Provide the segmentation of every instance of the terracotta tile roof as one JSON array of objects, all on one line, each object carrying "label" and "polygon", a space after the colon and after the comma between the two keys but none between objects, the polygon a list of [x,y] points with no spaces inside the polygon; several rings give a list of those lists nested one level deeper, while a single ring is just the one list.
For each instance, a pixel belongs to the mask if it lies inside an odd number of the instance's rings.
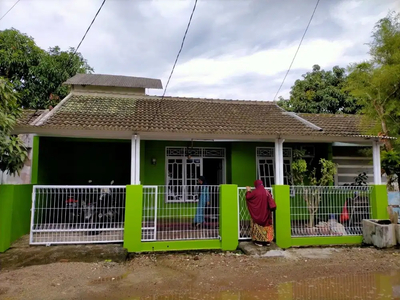
[{"label": "terracotta tile roof", "polygon": [[361,136],[367,134],[367,128],[361,127],[360,116],[334,115],[321,115],[301,114],[297,116],[283,110],[273,102],[257,101],[247,101],[212,99],[168,97],[162,99],[157,96],[103,96],[71,94],[68,98],[37,122],[35,126],[52,129],[87,130],[116,130],[121,131],[191,133],[208,134],[222,134],[263,136],[280,134],[290,136]]},{"label": "terracotta tile roof", "polygon": [[283,113],[284,111],[272,102],[263,102],[188,98],[166,97],[163,100],[159,97],[144,96],[139,97],[92,96],[84,95],[72,95],[67,101],[52,111],[50,116],[38,125],[46,128],[73,129],[119,130],[165,132],[240,134],[265,135],[280,133],[285,134],[293,133],[294,129],[305,134],[314,132],[315,130],[292,117]]},{"label": "terracotta tile roof", "polygon": [[364,120],[362,115],[333,114],[310,114],[300,113],[299,116],[316,125],[322,128],[326,134],[331,135],[344,135],[351,136],[364,135],[370,133],[373,129],[376,124],[375,123],[367,122]]},{"label": "terracotta tile roof", "polygon": [[34,121],[39,117],[46,111],[44,110],[40,110],[24,109],[20,117],[17,121],[17,126],[20,127],[30,127],[33,121]]},{"label": "terracotta tile roof", "polygon": [[139,88],[145,88],[162,89],[162,84],[160,79],[156,79],[148,78],[137,77],[114,75],[92,74],[77,74],[73,77],[68,79],[64,84],[67,85],[77,85],[100,86],[116,87]]}]

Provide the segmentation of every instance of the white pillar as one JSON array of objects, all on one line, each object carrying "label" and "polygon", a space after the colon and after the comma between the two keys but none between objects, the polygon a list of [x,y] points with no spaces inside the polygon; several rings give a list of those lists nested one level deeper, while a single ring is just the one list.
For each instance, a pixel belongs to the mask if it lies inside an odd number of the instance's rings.
[{"label": "white pillar", "polygon": [[375,140],[373,143],[373,162],[374,180],[374,184],[379,185],[382,183],[381,180],[381,165],[380,148],[380,144],[378,140]]},{"label": "white pillar", "polygon": [[135,159],[135,180],[136,180],[135,184],[139,185],[140,183],[140,136],[136,135],[138,136],[135,136],[136,140],[136,144]]},{"label": "white pillar", "polygon": [[284,140],[282,139],[276,139],[275,142],[275,184],[278,185],[283,185],[284,183],[283,161],[283,144]]},{"label": "white pillar", "polygon": [[136,135],[133,135],[131,139],[131,177],[130,181],[131,185],[134,185],[136,182]]}]

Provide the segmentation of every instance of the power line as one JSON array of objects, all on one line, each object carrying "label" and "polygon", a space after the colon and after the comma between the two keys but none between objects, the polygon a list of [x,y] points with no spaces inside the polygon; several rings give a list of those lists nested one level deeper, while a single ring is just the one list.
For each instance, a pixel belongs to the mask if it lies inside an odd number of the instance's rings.
[{"label": "power line", "polygon": [[103,0],[102,4],[101,5],[95,15],[86,31],[78,45],[75,49],[75,50],[72,55],[71,55],[69,60],[66,66],[66,68],[68,68],[73,59],[82,43],[83,42],[96,19],[101,10],[104,5],[106,1],[107,0]]},{"label": "power line", "polygon": [[96,19],[102,8],[106,1],[107,0],[103,0],[103,1],[100,7],[94,17],[86,31],[80,42],[75,50],[74,55],[76,54],[78,50],[85,38],[87,34],[91,28],[91,27]]},{"label": "power line", "polygon": [[180,49],[177,55],[173,66],[167,82],[163,93],[162,98],[163,99],[167,90],[169,83],[174,71],[176,65],[179,58],[181,52],[183,48],[184,44],[189,28],[191,24],[192,18],[196,8],[197,2],[197,0],[195,0],[195,2],[188,22],[187,27],[184,34],[180,48]]},{"label": "power line", "polygon": [[[69,71],[67,70],[76,54],[79,48],[83,42],[96,19],[98,15],[103,7],[106,1],[107,0],[103,0],[102,4],[101,5],[95,15],[86,31],[78,45],[74,51],[72,55],[70,55],[70,57],[65,67],[67,73]],[[61,86],[62,82],[62,80],[60,83]]]},{"label": "power line", "polygon": [[277,92],[274,97],[274,102],[283,85],[286,79],[288,74],[290,71],[296,57],[300,48],[304,38],[307,32],[313,18],[317,8],[320,1],[321,0],[317,0],[317,2],[315,6],[312,14],[307,26],[301,39],[299,45],[297,49],[290,65],[287,71],[279,88]]},{"label": "power line", "polygon": [[20,0],[17,0],[11,8],[0,18],[0,22],[14,7],[18,4],[19,1],[20,3]]}]

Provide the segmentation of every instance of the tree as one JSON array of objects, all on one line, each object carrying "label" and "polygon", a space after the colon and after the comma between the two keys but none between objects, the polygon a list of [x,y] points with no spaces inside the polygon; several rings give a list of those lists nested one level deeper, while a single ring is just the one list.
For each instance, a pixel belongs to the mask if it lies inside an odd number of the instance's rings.
[{"label": "tree", "polygon": [[[319,162],[321,178],[317,178],[317,171],[315,167],[310,173],[307,168],[307,163],[304,158],[305,152],[304,150],[295,150],[293,157],[292,168],[292,185],[300,185],[301,193],[306,204],[309,215],[309,228],[313,228],[315,224],[315,217],[319,209],[321,200],[321,188],[329,186],[334,181],[334,177],[337,172],[336,164],[328,160],[321,158]],[[305,179],[308,179],[310,186],[303,186]]]},{"label": "tree", "polygon": [[22,168],[27,157],[27,152],[21,140],[16,136],[11,136],[11,132],[21,112],[18,103],[18,98],[17,94],[13,89],[12,84],[7,80],[1,77],[0,78],[0,170],[3,172],[7,172],[13,175],[19,172]]},{"label": "tree", "polygon": [[[359,103],[363,108],[363,112],[369,120],[378,120],[378,128],[375,129],[383,136],[400,136],[400,25],[400,14],[395,14],[395,12],[390,12],[387,16],[377,22],[372,33],[372,42],[369,44],[370,48],[369,52],[371,56],[370,60],[349,66],[350,75],[349,75],[346,88],[353,96],[357,98]],[[400,169],[397,164],[400,160],[400,147],[399,142],[384,139],[385,150],[382,156],[382,167],[384,171],[389,177],[388,184],[390,186],[392,176],[397,175],[398,182],[400,183]]]},{"label": "tree", "polygon": [[333,67],[332,71],[321,70],[320,65],[314,65],[312,71],[302,75],[303,79],[296,80],[294,86],[292,86],[289,100],[280,99],[278,105],[289,111],[300,113],[329,113],[333,114],[338,113],[348,113],[353,114],[359,111],[360,107],[357,103],[355,98],[342,89],[346,81],[346,70],[337,66]]},{"label": "tree", "polygon": [[47,52],[36,45],[33,38],[21,33],[17,30],[12,28],[0,32],[0,76],[7,78],[13,84],[13,89],[19,93],[19,102],[22,107],[35,109],[46,108],[50,105],[55,105],[68,94],[69,89],[61,84],[65,81],[78,73],[90,73],[94,71],[87,63],[80,53],[75,53],[75,49],[71,48],[67,51],[61,51],[58,46],[52,47]]},{"label": "tree", "polygon": [[24,107],[41,108],[47,107],[51,105],[54,106],[69,93],[69,87],[61,85],[69,78],[72,77],[78,73],[83,73],[92,72],[93,70],[87,63],[80,53],[74,54],[74,48],[70,48],[69,51],[60,51],[60,49],[57,45],[56,47],[50,48],[46,54],[42,56],[39,64],[30,68],[30,79],[22,92],[22,96],[23,100],[21,102]]}]

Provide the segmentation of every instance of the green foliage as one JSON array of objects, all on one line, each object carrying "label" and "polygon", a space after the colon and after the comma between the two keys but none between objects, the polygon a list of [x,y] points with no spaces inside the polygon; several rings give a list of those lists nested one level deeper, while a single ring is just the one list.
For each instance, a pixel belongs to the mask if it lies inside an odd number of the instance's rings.
[{"label": "green foliage", "polygon": [[[357,64],[352,64],[349,68],[350,74],[345,89],[358,99],[359,104],[363,107],[363,113],[371,120],[378,121],[377,127],[374,132],[378,131],[383,135],[388,135],[398,137],[400,136],[400,29],[400,14],[391,11],[386,17],[378,21],[372,33],[372,40],[370,44],[369,43],[371,59]],[[388,181],[388,187],[390,187],[391,179],[395,174],[400,179],[399,157],[400,149],[399,141],[395,142],[388,140],[384,140],[385,150],[382,154],[382,167],[386,174],[390,177]]]},{"label": "green foliage", "polygon": [[293,161],[291,166],[292,168],[292,175],[291,173],[292,180],[294,185],[304,185],[304,179],[306,175],[307,171],[307,163],[303,158],[305,154],[305,152],[306,151],[297,149],[293,151]]},{"label": "green foliage", "polygon": [[6,171],[13,175],[19,172],[22,168],[27,157],[27,152],[21,140],[16,136],[10,136],[12,130],[16,123],[17,118],[20,116],[21,111],[18,105],[18,98],[17,94],[13,89],[13,87],[9,81],[1,77],[0,78],[0,170],[4,172]]},{"label": "green foliage", "polygon": [[43,108],[47,108],[51,105],[55,105],[69,93],[68,87],[62,85],[67,79],[79,73],[90,73],[94,71],[87,63],[80,53],[73,54],[75,49],[71,48],[67,51],[61,51],[58,46],[51,48],[47,51],[40,48],[35,44],[33,38],[21,33],[15,29],[8,29],[0,32],[0,75],[8,79],[12,84],[15,91],[19,92],[20,96],[19,100],[22,107],[38,109]]},{"label": "green foliage", "polygon": [[331,161],[327,160],[322,158],[321,160],[320,158],[321,172],[321,177],[319,181],[319,185],[322,186],[327,186],[333,183],[335,174],[337,173],[337,169],[336,164]]},{"label": "green foliage", "polygon": [[377,22],[374,29],[372,33],[373,41],[369,44],[370,48],[370,54],[373,58],[374,62],[380,65],[392,65],[400,63],[400,37],[399,39],[400,31],[400,14],[396,14],[394,11],[390,11],[386,17],[382,19]]},{"label": "green foliage", "polygon": [[388,135],[398,135],[400,132],[399,128],[400,112],[398,108],[400,104],[400,26],[399,21],[400,15],[390,12],[387,17],[378,21],[372,34],[373,40],[370,44],[370,48],[371,60],[350,65],[349,69],[350,73],[346,87],[346,90],[358,99],[360,105],[363,106],[363,111],[370,119],[379,121],[379,128],[382,133]]},{"label": "green foliage", "polygon": [[307,162],[303,159],[299,159],[292,162],[292,171],[293,181],[295,185],[304,185],[304,178],[307,172]]},{"label": "green foliage", "polygon": [[20,171],[23,167],[25,161],[27,157],[27,151],[23,143],[18,136],[11,136],[6,139],[4,143],[0,140],[0,170],[4,172],[7,171],[10,175],[20,174]]},{"label": "green foliage", "polygon": [[399,174],[400,174],[400,153],[396,150],[391,150],[389,151],[384,151],[382,152],[381,163],[382,168],[383,168],[388,176]]},{"label": "green foliage", "polygon": [[292,184],[297,185],[303,185],[308,173],[308,180],[311,186],[328,186],[334,181],[334,177],[337,172],[336,164],[331,161],[321,158],[319,162],[321,166],[320,171],[320,178],[318,178],[317,173],[317,169],[315,168],[309,172],[308,172],[307,163],[304,158],[304,151],[298,150],[293,151],[292,174]]},{"label": "green foliage", "polygon": [[287,110],[299,113],[348,113],[353,114],[359,111],[361,107],[357,103],[355,98],[346,91],[342,89],[346,82],[346,69],[336,66],[330,71],[321,70],[320,65],[314,65],[312,71],[302,75],[303,79],[296,80],[295,84],[292,87],[289,100],[285,100],[282,98],[278,101],[278,105]]},{"label": "green foliage", "polygon": [[13,28],[9,30],[0,31],[0,76],[8,78],[12,82],[14,83],[14,87],[18,87],[19,85],[23,85],[23,83],[29,76],[29,71],[32,66],[38,65],[42,56],[45,52],[35,44],[33,38],[21,33],[17,30]]}]

